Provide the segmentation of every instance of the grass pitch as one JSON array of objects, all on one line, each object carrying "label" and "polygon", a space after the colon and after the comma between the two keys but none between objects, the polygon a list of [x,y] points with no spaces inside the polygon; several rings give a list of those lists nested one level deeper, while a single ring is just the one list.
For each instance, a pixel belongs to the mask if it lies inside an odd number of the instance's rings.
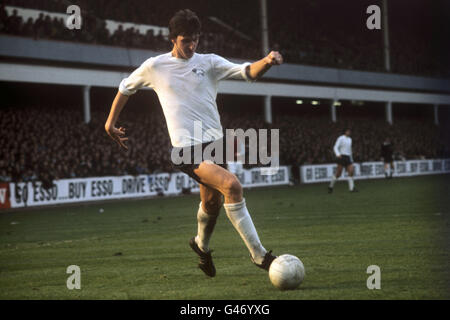
[{"label": "grass pitch", "polygon": [[[196,213],[199,200],[198,195],[46,208],[4,212],[0,213],[0,299],[278,299],[450,299],[450,177],[446,175],[385,180],[356,181],[359,193],[348,193],[347,182],[338,182],[334,193],[329,195],[325,184],[246,190],[245,195],[248,207],[264,246],[278,254],[289,253],[298,256],[306,267],[306,277],[299,289],[291,291],[279,291],[270,284],[267,272],[256,267],[250,261],[248,251],[222,210],[210,244],[217,270],[216,278],[207,278],[197,267],[197,257],[189,247],[188,241],[196,232]],[[77,264],[81,270],[81,290],[68,290],[66,267]],[[381,290],[368,290],[365,283],[370,275],[365,272],[370,265],[378,265],[381,270]]]}]

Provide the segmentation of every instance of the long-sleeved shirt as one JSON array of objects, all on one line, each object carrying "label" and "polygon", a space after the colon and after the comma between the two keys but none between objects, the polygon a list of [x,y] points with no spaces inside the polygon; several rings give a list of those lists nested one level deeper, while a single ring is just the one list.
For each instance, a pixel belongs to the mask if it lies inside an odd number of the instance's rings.
[{"label": "long-sleeved shirt", "polygon": [[344,155],[349,156],[353,161],[352,156],[352,139],[349,137],[345,135],[341,135],[336,141],[333,150],[336,156],[339,156]]}]

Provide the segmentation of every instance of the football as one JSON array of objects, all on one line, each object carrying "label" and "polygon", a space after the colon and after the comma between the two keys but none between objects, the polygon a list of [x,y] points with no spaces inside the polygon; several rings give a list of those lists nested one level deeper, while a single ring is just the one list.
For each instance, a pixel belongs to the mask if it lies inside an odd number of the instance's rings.
[{"label": "football", "polygon": [[269,277],[272,284],[277,288],[281,290],[292,290],[297,288],[302,282],[304,278],[305,274],[305,269],[303,264],[299,258],[293,255],[287,254],[283,254],[276,258],[272,263],[269,269]]}]

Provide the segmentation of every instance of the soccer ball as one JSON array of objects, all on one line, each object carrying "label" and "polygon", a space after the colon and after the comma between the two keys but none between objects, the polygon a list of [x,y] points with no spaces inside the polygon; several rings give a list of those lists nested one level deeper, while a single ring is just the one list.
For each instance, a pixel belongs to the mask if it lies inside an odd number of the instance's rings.
[{"label": "soccer ball", "polygon": [[305,269],[303,264],[300,259],[295,256],[288,254],[283,254],[276,258],[271,264],[269,270],[269,278],[272,284],[277,288],[281,290],[291,290],[296,289],[300,285],[304,278],[305,274]]}]

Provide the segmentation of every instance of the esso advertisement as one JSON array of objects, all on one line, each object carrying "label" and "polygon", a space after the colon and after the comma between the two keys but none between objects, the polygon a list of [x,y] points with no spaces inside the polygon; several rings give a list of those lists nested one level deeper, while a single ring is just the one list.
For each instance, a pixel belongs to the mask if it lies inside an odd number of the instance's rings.
[{"label": "esso advertisement", "polygon": [[[14,208],[69,203],[114,199],[121,199],[156,196],[161,195],[175,195],[182,194],[186,189],[195,194],[199,192],[199,186],[196,181],[184,173],[164,173],[148,175],[104,177],[94,177],[88,178],[55,180],[52,185],[48,186],[38,182],[0,183],[0,209]],[[253,187],[277,185],[289,183],[288,167],[279,167],[272,175],[268,175],[260,168],[255,168],[248,170],[243,170],[238,177],[244,187]]]}]

